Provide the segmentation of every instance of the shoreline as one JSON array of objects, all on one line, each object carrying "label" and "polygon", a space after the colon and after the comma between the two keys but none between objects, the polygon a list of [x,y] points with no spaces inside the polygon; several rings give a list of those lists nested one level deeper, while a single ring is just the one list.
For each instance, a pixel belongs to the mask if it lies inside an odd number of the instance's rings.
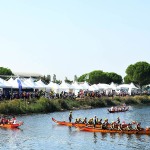
[{"label": "shoreline", "polygon": [[88,97],[81,99],[71,100],[73,99],[49,99],[51,100],[44,98],[37,99],[33,99],[27,100],[17,99],[6,101],[1,101],[0,104],[0,114],[7,115],[24,115],[39,114],[55,112],[61,112],[69,110],[91,109],[97,108],[101,108],[115,106],[121,105],[124,103],[127,105],[146,105],[150,106],[150,96],[146,96],[145,95],[141,96],[135,96],[115,97],[110,97],[92,98],[92,99]]}]

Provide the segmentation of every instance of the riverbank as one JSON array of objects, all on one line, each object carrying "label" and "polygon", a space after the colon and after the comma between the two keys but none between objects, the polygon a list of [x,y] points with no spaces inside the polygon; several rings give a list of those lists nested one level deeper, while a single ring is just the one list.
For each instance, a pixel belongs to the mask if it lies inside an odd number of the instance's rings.
[{"label": "riverbank", "polygon": [[103,107],[107,107],[120,105],[124,103],[125,103],[128,105],[150,105],[150,96],[133,96],[135,97],[129,96],[125,96],[127,97],[109,97],[95,98],[91,99],[91,98],[78,99],[74,100],[66,99],[54,99],[50,100],[45,98],[36,99],[26,100],[17,99],[13,100],[5,101],[0,102],[0,114],[5,114],[10,115],[14,114],[17,115],[22,114],[41,113],[47,113],[52,112],[69,110],[82,109],[98,108]]}]

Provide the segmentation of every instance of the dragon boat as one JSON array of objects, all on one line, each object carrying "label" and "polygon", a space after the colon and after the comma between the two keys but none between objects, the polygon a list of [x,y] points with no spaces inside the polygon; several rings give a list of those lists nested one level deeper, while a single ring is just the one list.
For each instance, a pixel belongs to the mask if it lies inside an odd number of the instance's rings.
[{"label": "dragon boat", "polygon": [[3,128],[17,128],[22,125],[23,125],[23,122],[18,122],[20,123],[12,124],[0,124],[0,127]]},{"label": "dragon boat", "polygon": [[[61,121],[57,121],[56,119],[52,118],[52,119],[56,124],[65,126],[69,126],[82,127],[94,127],[94,125],[92,124],[78,123],[71,122]],[[95,128],[96,127],[97,128],[101,128],[102,125],[100,124],[96,124]],[[122,127],[126,127],[127,125],[128,124],[124,124],[123,126],[122,124]],[[107,127],[110,128],[111,124],[108,124]],[[115,125],[115,128],[118,128],[118,125]]]},{"label": "dragon boat", "polygon": [[111,108],[107,109],[109,113],[124,112],[125,112],[129,110],[129,106],[125,106],[127,107],[123,108],[115,110],[116,109],[111,110]]},{"label": "dragon boat", "polygon": [[[87,124],[83,123],[76,123],[72,122],[60,121],[55,120],[57,119],[52,118],[52,119],[56,124],[66,126],[70,126],[83,127],[87,126],[90,127],[94,127],[94,125]],[[96,127],[100,127],[100,125],[96,125]]]},{"label": "dragon boat", "polygon": [[[57,121],[56,119],[52,118],[53,121],[59,125],[68,126],[73,126],[84,127],[88,124],[80,123],[69,122],[63,121]],[[92,124],[92,126],[93,126],[93,125]]]},{"label": "dragon boat", "polygon": [[141,130],[134,130],[136,129],[128,130],[122,130],[112,129],[114,130],[108,129],[95,128],[91,127],[81,127],[75,126],[81,131],[94,132],[109,133],[119,133],[123,134],[121,133],[128,134],[146,134],[150,135],[150,128],[144,128],[146,129],[142,128]]}]

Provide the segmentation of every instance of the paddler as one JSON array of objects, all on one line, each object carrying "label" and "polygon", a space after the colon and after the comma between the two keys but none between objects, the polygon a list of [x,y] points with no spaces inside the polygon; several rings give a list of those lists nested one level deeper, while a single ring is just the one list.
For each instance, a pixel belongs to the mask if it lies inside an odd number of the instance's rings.
[{"label": "paddler", "polygon": [[85,117],[82,123],[87,124],[87,118]]},{"label": "paddler", "polygon": [[136,124],[135,129],[139,131],[141,130],[141,123],[140,122]]},{"label": "paddler", "polygon": [[95,115],[94,120],[94,127],[96,127],[97,121],[97,117]]},{"label": "paddler", "polygon": [[70,111],[69,116],[69,122],[71,122],[73,118],[72,115],[72,111]]}]

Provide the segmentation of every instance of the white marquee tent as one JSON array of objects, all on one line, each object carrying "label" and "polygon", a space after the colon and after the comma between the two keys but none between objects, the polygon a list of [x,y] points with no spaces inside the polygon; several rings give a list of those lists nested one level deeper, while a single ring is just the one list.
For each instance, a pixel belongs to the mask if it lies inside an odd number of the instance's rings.
[{"label": "white marquee tent", "polygon": [[38,87],[34,81],[34,79],[33,78],[29,78],[25,80],[24,83],[28,86],[34,89],[38,89]]},{"label": "white marquee tent", "polygon": [[47,85],[47,89],[52,89],[55,93],[59,93],[59,85],[56,83],[51,82]]},{"label": "white marquee tent", "polygon": [[73,86],[67,83],[64,82],[64,81],[60,84],[59,89],[59,93],[63,92],[61,91],[69,92],[73,92],[74,88]]},{"label": "white marquee tent", "polygon": [[13,88],[19,88],[18,80],[21,84],[22,85],[22,89],[25,89],[32,88],[30,87],[23,82],[20,78],[16,78],[14,81],[13,78],[11,78],[7,81],[12,87]]},{"label": "white marquee tent", "polygon": [[10,84],[5,80],[1,78],[0,79],[0,88],[11,88],[12,87],[11,84]]},{"label": "white marquee tent", "polygon": [[44,84],[41,80],[41,79],[38,81],[34,83],[36,84],[38,89],[46,89],[47,85]]}]

